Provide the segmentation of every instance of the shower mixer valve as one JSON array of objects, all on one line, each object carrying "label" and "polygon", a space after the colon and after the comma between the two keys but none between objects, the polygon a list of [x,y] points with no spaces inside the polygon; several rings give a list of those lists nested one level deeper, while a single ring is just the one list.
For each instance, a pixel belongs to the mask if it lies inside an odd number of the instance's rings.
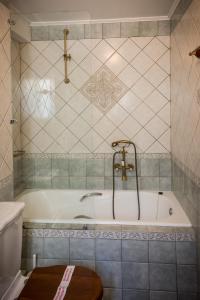
[{"label": "shower mixer valve", "polygon": [[126,181],[127,179],[127,170],[132,171],[134,170],[134,165],[132,164],[127,164],[126,161],[126,154],[128,153],[125,149],[125,147],[129,146],[131,144],[130,141],[122,140],[119,141],[111,143],[113,148],[117,146],[122,147],[122,148],[118,153],[122,155],[121,163],[115,163],[113,166],[113,168],[117,171],[121,170],[122,172],[122,181]]}]

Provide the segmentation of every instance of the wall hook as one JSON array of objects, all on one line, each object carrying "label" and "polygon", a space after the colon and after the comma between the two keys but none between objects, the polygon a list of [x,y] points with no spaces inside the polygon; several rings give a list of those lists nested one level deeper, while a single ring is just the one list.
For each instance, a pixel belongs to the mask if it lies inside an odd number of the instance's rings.
[{"label": "wall hook", "polygon": [[200,46],[196,48],[196,49],[189,53],[189,56],[195,56],[200,59]]},{"label": "wall hook", "polygon": [[15,20],[12,20],[10,17],[8,20],[8,24],[11,26],[15,26],[16,24]]}]

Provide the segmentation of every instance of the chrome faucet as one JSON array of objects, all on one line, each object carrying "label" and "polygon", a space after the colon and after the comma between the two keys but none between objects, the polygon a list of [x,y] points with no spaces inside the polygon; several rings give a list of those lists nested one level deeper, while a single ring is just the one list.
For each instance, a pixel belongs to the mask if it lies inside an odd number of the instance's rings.
[{"label": "chrome faucet", "polygon": [[95,196],[101,196],[104,194],[97,192],[93,192],[95,193],[89,193],[84,195],[80,198],[80,202],[84,201],[84,199]]}]

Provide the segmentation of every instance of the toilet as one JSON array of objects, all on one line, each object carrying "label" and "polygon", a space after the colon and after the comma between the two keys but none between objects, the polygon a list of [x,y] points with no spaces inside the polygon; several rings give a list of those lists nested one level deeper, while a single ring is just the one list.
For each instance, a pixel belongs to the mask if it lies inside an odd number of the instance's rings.
[{"label": "toilet", "polygon": [[8,202],[0,202],[0,300],[14,300],[24,287],[24,283],[26,279],[21,273],[20,269],[21,261],[22,239],[22,225],[23,221],[22,218],[22,214],[24,207],[24,203]]},{"label": "toilet", "polygon": [[[24,203],[18,202],[0,202],[0,300],[28,299],[35,300],[51,300],[55,299],[74,300],[101,300],[103,296],[103,290],[100,278],[95,272],[87,268],[78,266],[61,266],[39,267],[34,269],[28,277],[23,276],[20,270],[21,261],[22,239],[22,226],[23,222],[22,218],[22,214],[24,207]],[[66,294],[62,297],[64,298],[56,297],[59,287],[63,288],[62,284],[65,283],[64,275],[70,270],[72,270],[70,280],[68,280],[69,284],[66,289]]]}]

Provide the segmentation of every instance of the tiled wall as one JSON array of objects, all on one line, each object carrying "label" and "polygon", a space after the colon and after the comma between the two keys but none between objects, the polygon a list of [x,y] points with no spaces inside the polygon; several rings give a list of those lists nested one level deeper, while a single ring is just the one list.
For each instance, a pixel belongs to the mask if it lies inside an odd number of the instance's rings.
[{"label": "tiled wall", "polygon": [[196,258],[195,243],[190,233],[186,233],[187,229],[181,233],[171,229],[163,229],[159,232],[154,228],[156,232],[151,231],[153,227],[144,229],[134,226],[130,230],[120,229],[119,225],[117,230],[113,229],[103,231],[103,229],[89,230],[28,229],[24,231],[23,250],[22,269],[31,270],[32,266],[32,255],[37,254],[39,266],[46,266],[58,264],[69,264],[89,267],[95,270],[101,277],[104,288],[104,300],[130,300],[134,299],[139,300],[184,300],[196,300],[196,294],[197,285],[196,276]]},{"label": "tiled wall", "polygon": [[[150,27],[146,28],[146,36],[127,37],[97,38],[98,34],[94,30],[93,39],[85,38],[77,40],[70,40],[67,47],[73,59],[69,63],[69,77],[71,82],[67,85],[63,82],[64,76],[63,49],[63,40],[57,40],[33,41],[21,46],[21,68],[22,106],[21,117],[22,147],[28,153],[112,153],[111,145],[112,141],[120,138],[133,140],[137,144],[138,152],[143,153],[168,153],[170,149],[170,86],[169,82],[170,68],[170,48],[169,36],[154,35],[158,33],[158,29],[153,22]],[[114,25],[111,30],[117,29]]]},{"label": "tiled wall", "polygon": [[[48,155],[26,154],[23,159],[23,180],[26,188],[36,188],[87,189],[112,189],[112,155],[100,154],[102,155],[68,155],[56,154]],[[138,165],[139,185],[141,190],[171,190],[171,159],[170,155],[163,155],[156,154],[152,155],[138,155]],[[127,182],[122,182],[121,177],[121,172],[115,172],[116,177],[115,179],[116,189],[136,189],[135,171],[131,172],[127,172],[128,178]],[[127,162],[135,164],[133,155],[127,155]],[[120,163],[121,156],[117,156],[116,161]]]},{"label": "tiled wall", "polygon": [[171,96],[172,100],[171,105],[171,118],[172,128],[171,132],[172,142],[172,152],[174,157],[178,159],[181,163],[187,167],[193,172],[195,176],[200,177],[200,157],[199,153],[200,143],[200,81],[200,61],[195,57],[190,57],[188,53],[200,45],[200,30],[199,26],[200,16],[200,6],[198,0],[194,0],[189,7],[178,24],[176,26],[172,33],[171,38]]},{"label": "tiled wall", "polygon": [[13,150],[12,143],[12,129],[10,124],[10,120],[12,116],[12,107],[11,103],[12,99],[11,86],[11,56],[10,33],[10,28],[8,22],[9,12],[5,6],[0,2],[0,196],[0,201],[6,201],[12,199],[12,171],[13,167],[12,150]]},{"label": "tiled wall", "polygon": [[11,39],[11,54],[12,86],[12,118],[17,121],[12,125],[13,133],[13,150],[14,152],[13,165],[14,195],[18,195],[24,188],[22,174],[22,157],[18,151],[21,151],[21,84],[21,65],[20,48],[20,44],[18,41]]},{"label": "tiled wall", "polygon": [[[197,237],[199,269],[198,276],[200,278],[200,226],[199,222],[200,218],[200,154],[200,61],[195,57],[191,57],[187,54],[200,45],[200,2],[197,0],[189,1],[181,1],[172,20],[171,49],[171,126],[171,138],[173,165],[173,189],[177,197],[187,213],[192,223],[196,230]],[[200,287],[200,279],[198,286]]]},{"label": "tiled wall", "polygon": [[20,68],[21,68],[20,47],[20,43],[12,39],[11,44],[11,56],[12,84],[12,100],[13,98],[12,107],[12,113],[13,117],[16,121],[12,127],[13,129],[13,149],[14,151],[21,150],[21,135],[20,131],[21,121],[21,89],[20,84],[21,72]]}]

